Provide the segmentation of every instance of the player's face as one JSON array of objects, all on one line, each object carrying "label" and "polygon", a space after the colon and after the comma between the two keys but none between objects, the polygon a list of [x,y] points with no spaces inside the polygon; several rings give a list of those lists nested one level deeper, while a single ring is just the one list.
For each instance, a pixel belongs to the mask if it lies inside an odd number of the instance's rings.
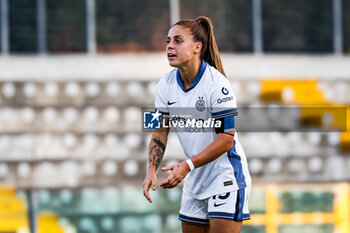
[{"label": "player's face", "polygon": [[201,46],[200,42],[194,42],[192,34],[188,28],[181,26],[177,25],[170,28],[167,37],[167,44],[166,49],[168,60],[170,65],[174,67],[180,67],[190,63],[194,59],[199,59]]}]

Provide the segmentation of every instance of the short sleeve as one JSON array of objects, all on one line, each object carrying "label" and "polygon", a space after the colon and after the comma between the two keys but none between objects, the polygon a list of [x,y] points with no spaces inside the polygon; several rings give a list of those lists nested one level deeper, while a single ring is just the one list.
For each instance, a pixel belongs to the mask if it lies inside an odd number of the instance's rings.
[{"label": "short sleeve", "polygon": [[229,116],[234,116],[238,115],[236,99],[235,95],[230,84],[230,83],[227,78],[223,77],[221,77],[216,80],[211,90],[210,103],[211,101],[211,109],[212,117],[217,119]]},{"label": "short sleeve", "polygon": [[167,88],[164,85],[164,80],[161,79],[158,83],[156,88],[155,99],[155,108],[161,112],[162,113],[168,114],[169,112],[167,103],[167,99],[166,92]]}]

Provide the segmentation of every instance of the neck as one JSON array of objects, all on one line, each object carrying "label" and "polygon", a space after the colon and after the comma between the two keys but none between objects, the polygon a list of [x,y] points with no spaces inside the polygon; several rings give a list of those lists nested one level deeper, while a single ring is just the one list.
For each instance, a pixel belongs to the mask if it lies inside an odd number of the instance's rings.
[{"label": "neck", "polygon": [[196,59],[193,61],[191,61],[187,63],[183,66],[179,67],[179,70],[180,74],[183,84],[184,88],[187,89],[191,86],[195,79],[201,65],[201,59]]}]

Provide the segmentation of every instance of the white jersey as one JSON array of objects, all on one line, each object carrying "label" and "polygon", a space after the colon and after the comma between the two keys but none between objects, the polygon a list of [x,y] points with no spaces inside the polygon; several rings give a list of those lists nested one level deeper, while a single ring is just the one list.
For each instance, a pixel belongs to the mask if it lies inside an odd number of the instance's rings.
[{"label": "white jersey", "polygon": [[[198,73],[190,88],[185,91],[178,68],[164,75],[157,85],[155,101],[155,108],[163,113],[172,116],[178,116],[179,111],[194,111],[204,120],[211,118],[222,118],[237,115],[237,108],[236,99],[231,87],[229,80],[213,67],[203,61]],[[234,138],[234,144],[232,148],[217,159],[190,172],[185,178],[183,192],[197,199],[204,199],[217,194],[228,192],[244,188],[250,185],[251,180],[244,151],[240,143],[236,132]],[[178,137],[187,158],[191,158],[201,152],[217,138],[214,127],[205,132],[194,132],[176,129]],[[234,125],[230,125],[225,131],[234,131]]]}]

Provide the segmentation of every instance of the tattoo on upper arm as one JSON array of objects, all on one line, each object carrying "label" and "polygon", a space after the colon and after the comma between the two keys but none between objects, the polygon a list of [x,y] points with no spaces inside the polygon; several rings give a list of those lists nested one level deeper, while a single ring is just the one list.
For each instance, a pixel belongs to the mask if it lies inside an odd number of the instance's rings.
[{"label": "tattoo on upper arm", "polygon": [[152,140],[155,144],[153,145],[152,146],[152,142],[149,151],[149,158],[148,163],[149,161],[149,168],[152,164],[152,166],[155,166],[156,170],[157,170],[161,162],[164,155],[165,150],[165,146],[164,143],[162,143],[159,137],[156,137]]}]

